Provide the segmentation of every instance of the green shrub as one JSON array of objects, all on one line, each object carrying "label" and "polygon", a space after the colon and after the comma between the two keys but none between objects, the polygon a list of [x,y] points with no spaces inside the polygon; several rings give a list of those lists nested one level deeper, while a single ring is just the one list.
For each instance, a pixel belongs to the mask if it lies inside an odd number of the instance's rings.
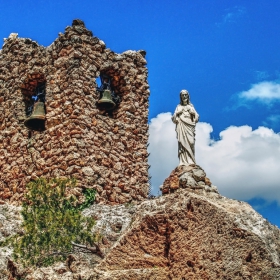
[{"label": "green shrub", "polygon": [[50,179],[40,178],[28,184],[25,199],[21,213],[23,217],[23,224],[24,234],[20,236],[18,235],[13,239],[12,244],[14,248],[14,258],[26,265],[31,265],[44,266],[49,265],[59,260],[65,260],[68,254],[73,251],[71,242],[88,246],[93,246],[95,237],[91,230],[95,222],[92,218],[85,217],[81,215],[81,211],[85,208],[91,205],[94,199],[95,190],[85,190],[85,203],[78,205],[77,198],[73,196],[67,197],[66,190],[75,187],[76,183],[75,179]]}]

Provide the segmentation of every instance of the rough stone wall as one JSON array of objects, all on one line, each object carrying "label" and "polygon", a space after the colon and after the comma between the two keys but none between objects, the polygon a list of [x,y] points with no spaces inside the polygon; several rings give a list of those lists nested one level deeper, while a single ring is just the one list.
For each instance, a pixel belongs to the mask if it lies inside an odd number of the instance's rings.
[{"label": "rough stone wall", "polygon": [[[149,88],[147,80],[147,71],[144,51],[127,51],[121,54],[116,54],[105,46],[104,42],[93,36],[92,32],[86,29],[82,21],[74,20],[71,27],[66,27],[64,35],[60,33],[58,38],[48,47],[40,46],[34,41],[11,34],[0,51],[0,199],[12,202],[20,201],[27,182],[38,177],[74,177],[78,179],[78,195],[82,188],[95,188],[97,192],[97,202],[113,204],[145,199],[148,193],[148,164],[147,159],[148,123],[148,106]],[[39,82],[46,82],[46,130],[41,132],[28,130],[24,125],[26,105]],[[100,97],[96,89],[96,79],[103,72],[111,77],[115,93],[121,97],[121,102],[111,115],[98,109],[96,103]]]}]

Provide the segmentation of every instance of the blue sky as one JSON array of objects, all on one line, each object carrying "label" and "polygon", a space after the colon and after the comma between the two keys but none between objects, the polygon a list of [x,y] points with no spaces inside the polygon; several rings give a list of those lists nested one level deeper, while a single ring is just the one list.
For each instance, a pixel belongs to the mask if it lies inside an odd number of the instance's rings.
[{"label": "blue sky", "polygon": [[73,19],[78,18],[84,21],[88,29],[105,42],[106,46],[119,53],[130,49],[135,50],[143,49],[147,51],[150,91],[151,89],[149,119],[151,123],[150,140],[153,192],[158,194],[158,187],[178,163],[174,127],[170,121],[170,117],[178,103],[180,90],[186,88],[190,93],[192,102],[200,115],[200,122],[197,128],[197,141],[196,145],[197,161],[224,196],[249,201],[265,218],[280,226],[280,93],[280,56],[279,23],[280,5],[279,0],[232,1],[214,0],[210,1],[194,0],[115,1],[111,0],[105,1],[51,1],[11,0],[0,2],[0,38],[8,37],[11,32],[19,33],[19,37],[28,37],[45,46],[49,46]]}]

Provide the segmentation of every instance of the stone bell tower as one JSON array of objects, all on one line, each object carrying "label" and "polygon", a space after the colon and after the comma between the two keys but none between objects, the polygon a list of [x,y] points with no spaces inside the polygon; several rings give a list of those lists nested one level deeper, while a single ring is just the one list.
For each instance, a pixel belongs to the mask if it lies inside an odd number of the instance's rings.
[{"label": "stone bell tower", "polygon": [[[104,42],[93,36],[81,20],[74,20],[71,27],[66,27],[64,35],[60,33],[58,38],[46,48],[27,38],[17,38],[17,34],[11,34],[0,51],[0,199],[12,202],[21,201],[27,182],[38,177],[75,177],[78,181],[77,196],[83,188],[93,188],[97,190],[96,203],[123,203],[146,198],[148,194],[148,155],[147,151],[148,131],[148,106],[149,88],[147,80],[147,71],[144,51],[127,51],[121,54],[115,53],[105,46]],[[34,103],[34,94],[39,86],[44,88],[45,120],[42,131],[29,130],[24,124],[30,104]],[[109,77],[115,95],[120,99],[117,105],[110,113],[97,107],[100,93],[97,89],[96,79],[103,75]]]}]

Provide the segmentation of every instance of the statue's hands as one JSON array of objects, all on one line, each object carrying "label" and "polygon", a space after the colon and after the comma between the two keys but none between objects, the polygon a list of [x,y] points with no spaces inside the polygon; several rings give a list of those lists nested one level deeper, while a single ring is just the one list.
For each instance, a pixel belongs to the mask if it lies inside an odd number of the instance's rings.
[{"label": "statue's hands", "polygon": [[181,115],[183,112],[183,108],[181,107],[179,107],[176,113],[177,116]]},{"label": "statue's hands", "polygon": [[192,106],[188,105],[187,108],[187,110],[191,113],[189,114],[193,114],[194,116],[195,112]]}]

